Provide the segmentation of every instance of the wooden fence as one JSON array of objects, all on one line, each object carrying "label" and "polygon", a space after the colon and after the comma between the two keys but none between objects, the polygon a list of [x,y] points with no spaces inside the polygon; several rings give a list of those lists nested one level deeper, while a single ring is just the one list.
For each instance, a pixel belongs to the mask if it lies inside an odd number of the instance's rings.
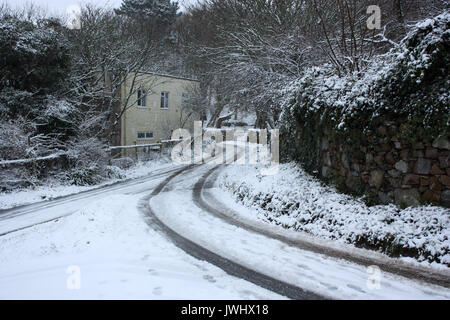
[{"label": "wooden fence", "polygon": [[[176,143],[182,142],[184,140],[181,139],[177,140],[163,140],[159,143],[145,144],[138,144],[126,146],[115,146],[109,147],[110,152],[125,150],[135,150],[134,155],[135,153],[136,160],[139,160],[139,149],[145,149],[149,151],[147,152],[156,151],[162,153],[165,147],[166,148],[172,146]],[[116,154],[116,156],[122,156],[122,152]]]}]

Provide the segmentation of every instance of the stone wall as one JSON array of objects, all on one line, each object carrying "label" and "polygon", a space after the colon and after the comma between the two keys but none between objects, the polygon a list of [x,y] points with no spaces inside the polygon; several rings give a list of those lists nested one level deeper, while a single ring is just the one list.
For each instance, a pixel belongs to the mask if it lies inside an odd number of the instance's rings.
[{"label": "stone wall", "polygon": [[347,140],[337,137],[325,130],[317,143],[317,162],[312,166],[316,168],[315,173],[325,180],[333,183],[341,190],[360,195],[365,194],[370,202],[383,204],[394,203],[404,206],[414,206],[422,204],[435,204],[450,207],[450,143],[447,137],[441,136],[431,141],[420,141],[408,142],[401,139],[402,127],[392,123],[381,125],[373,132],[368,132],[360,139]]}]

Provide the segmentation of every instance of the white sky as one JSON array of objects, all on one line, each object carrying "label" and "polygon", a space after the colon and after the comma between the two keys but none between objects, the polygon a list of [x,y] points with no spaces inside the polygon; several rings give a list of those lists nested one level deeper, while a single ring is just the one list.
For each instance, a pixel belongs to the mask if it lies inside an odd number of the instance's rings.
[{"label": "white sky", "polygon": [[[93,3],[99,6],[105,5],[112,7],[119,7],[122,1],[123,0],[0,0],[0,4],[2,2],[6,3],[13,8],[17,7],[21,7],[27,3],[31,3],[43,8],[50,14],[63,14],[67,13],[68,9],[81,4]],[[184,4],[188,4],[197,2],[197,0],[179,0],[180,5],[182,8]]]}]

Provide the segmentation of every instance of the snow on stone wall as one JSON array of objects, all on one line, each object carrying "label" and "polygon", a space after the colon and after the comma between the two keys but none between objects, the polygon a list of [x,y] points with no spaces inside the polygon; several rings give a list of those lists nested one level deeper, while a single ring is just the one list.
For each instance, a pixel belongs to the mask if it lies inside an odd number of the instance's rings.
[{"label": "snow on stone wall", "polygon": [[450,206],[450,168],[449,164],[450,148],[450,78],[450,14],[444,13],[436,17],[416,25],[399,46],[387,54],[374,59],[365,72],[352,74],[339,78],[329,66],[315,67],[307,70],[303,77],[286,89],[281,125],[283,159],[299,161],[306,170],[338,186],[340,190],[360,195],[365,194],[370,203],[396,203],[407,206],[429,203]]}]

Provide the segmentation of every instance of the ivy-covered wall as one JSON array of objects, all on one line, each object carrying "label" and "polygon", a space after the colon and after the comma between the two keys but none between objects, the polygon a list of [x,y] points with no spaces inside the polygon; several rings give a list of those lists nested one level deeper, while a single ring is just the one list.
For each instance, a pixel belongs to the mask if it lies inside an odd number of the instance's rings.
[{"label": "ivy-covered wall", "polygon": [[394,202],[404,206],[432,203],[450,207],[450,132],[449,128],[450,56],[450,15],[446,13],[421,23],[402,41],[399,47],[382,57],[375,59],[365,72],[340,78],[333,74],[332,68],[327,66],[311,68],[303,77],[286,89],[287,96],[281,121],[283,158],[300,162],[306,170],[335,185],[343,191],[366,196],[368,201],[373,204]]},{"label": "ivy-covered wall", "polygon": [[[395,122],[384,122],[375,130],[362,135],[357,129],[353,130],[354,136],[350,137],[337,135],[328,128],[318,125],[313,128],[299,124],[298,133],[298,141],[299,159],[307,170],[336,185],[340,190],[358,195],[365,195],[370,204],[384,204],[394,202],[403,206],[410,206],[428,203],[438,204],[450,207],[450,141],[443,136],[430,140],[424,139],[411,143],[401,138],[402,130],[408,130],[406,125]],[[312,136],[310,132],[320,132],[321,134]]]}]

